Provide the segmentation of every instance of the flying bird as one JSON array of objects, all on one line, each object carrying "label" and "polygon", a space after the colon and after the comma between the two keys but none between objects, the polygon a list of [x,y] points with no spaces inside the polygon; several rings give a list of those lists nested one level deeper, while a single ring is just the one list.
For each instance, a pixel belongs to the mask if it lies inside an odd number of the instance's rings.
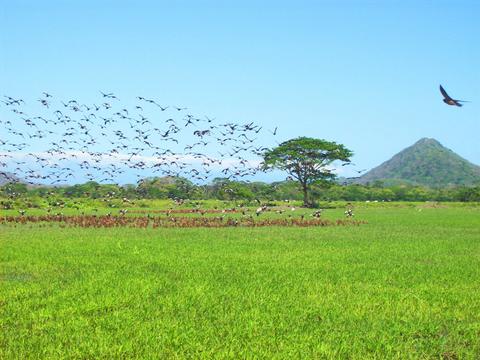
[{"label": "flying bird", "polygon": [[[24,124],[30,129],[26,132],[16,130],[12,125],[12,121],[0,119],[0,123],[12,138],[8,141],[0,139],[0,157],[9,159],[13,157],[10,153],[28,148],[25,139],[43,139],[45,156],[29,153],[42,175],[31,169],[23,169],[26,163],[22,162],[0,162],[0,167],[16,166],[15,171],[32,184],[40,179],[48,181],[52,184],[62,183],[80,173],[90,180],[102,177],[101,182],[113,182],[115,178],[129,169],[160,172],[164,175],[186,176],[203,181],[209,178],[211,165],[218,163],[228,179],[241,178],[255,174],[257,170],[249,165],[247,154],[261,155],[266,148],[256,143],[253,134],[258,134],[263,128],[253,123],[241,124],[230,122],[222,124],[209,117],[202,118],[189,114],[176,118],[172,117],[152,124],[154,117],[147,113],[147,109],[136,103],[135,110],[125,107],[118,111],[108,102],[93,104],[83,104],[78,100],[60,101],[61,109],[54,108],[54,96],[44,91],[38,101],[42,109],[42,116],[30,116],[23,112],[21,106],[26,102],[6,95],[0,98],[0,106],[10,107],[17,118],[17,122]],[[206,141],[210,137],[223,147],[221,158],[228,155],[235,158],[237,165],[226,167],[222,159],[213,158],[197,149],[206,148],[213,141]],[[179,143],[179,139],[184,140],[184,135],[190,125],[195,128],[193,134],[198,142],[181,144],[185,153],[166,150],[159,146],[159,142]],[[153,100],[137,96],[138,100],[157,105],[158,109],[163,112],[170,108],[179,112],[188,108],[168,105],[159,105]],[[118,167],[101,165],[104,158],[123,156],[123,160]],[[110,143],[113,147],[103,152],[96,152],[90,149],[100,142]],[[99,91],[101,101],[119,100],[114,93]],[[158,162],[153,165],[140,161],[140,157],[156,157]],[[184,155],[199,160],[198,165],[180,161]],[[77,151],[88,158],[82,162],[77,160]],[[276,136],[277,127],[271,133]],[[50,163],[52,157],[58,160]],[[142,114],[149,115],[151,121]],[[184,126],[178,125],[184,120]],[[209,125],[200,127],[202,123]],[[94,169],[98,174],[91,173]],[[143,176],[137,172],[136,176]]]},{"label": "flying bird", "polygon": [[465,102],[469,102],[467,101],[454,99],[450,97],[442,86],[441,84],[440,87],[440,91],[444,98],[443,101],[445,103],[448,105],[462,107],[460,106],[464,106],[460,103]]},{"label": "flying bird", "polygon": [[279,127],[274,127],[276,128],[272,131],[268,130],[275,136],[276,136],[278,128]]}]

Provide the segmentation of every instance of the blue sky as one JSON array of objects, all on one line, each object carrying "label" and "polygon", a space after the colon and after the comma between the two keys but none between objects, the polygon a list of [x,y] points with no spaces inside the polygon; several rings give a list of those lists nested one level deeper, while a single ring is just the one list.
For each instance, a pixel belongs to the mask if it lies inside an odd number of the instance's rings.
[{"label": "blue sky", "polygon": [[[422,137],[433,137],[472,162],[480,164],[480,50],[479,1],[228,1],[41,1],[8,1],[0,6],[0,90],[2,94],[37,99],[42,91],[87,101],[98,97],[98,90],[114,91],[121,99],[131,99],[140,94],[151,96],[165,103],[186,106],[195,113],[208,115],[223,121],[254,121],[269,129],[279,127],[277,141],[303,135],[341,142],[354,151],[357,168],[372,168]],[[440,82],[453,97],[473,101],[460,108],[449,107],[442,102],[438,89]],[[269,136],[264,141],[267,146],[276,145]]]}]

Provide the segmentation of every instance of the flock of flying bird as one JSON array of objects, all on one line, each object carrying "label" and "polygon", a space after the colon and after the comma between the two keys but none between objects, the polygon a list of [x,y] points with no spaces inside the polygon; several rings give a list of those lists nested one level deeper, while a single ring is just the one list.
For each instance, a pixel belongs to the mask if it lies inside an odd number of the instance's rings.
[{"label": "flock of flying bird", "polygon": [[[216,175],[231,179],[237,179],[254,175],[259,169],[251,159],[260,157],[266,148],[257,141],[263,128],[253,123],[216,123],[214,119],[207,117],[197,117],[187,112],[187,107],[162,105],[153,99],[137,95],[133,110],[123,106],[115,94],[100,91],[99,102],[90,104],[82,103],[74,99],[61,101],[45,91],[34,103],[41,108],[34,114],[30,113],[31,108],[24,100],[5,95],[0,100],[0,111],[4,105],[7,115],[0,117],[0,180],[13,181],[21,180],[31,184],[40,183],[54,185],[66,183],[72,180],[93,180],[103,183],[118,183],[124,173],[133,170],[139,182],[147,174],[155,176],[183,176],[196,181],[205,181]],[[446,104],[461,107],[465,101],[451,98],[440,84],[440,91]],[[269,132],[276,137],[278,127]],[[208,151],[210,146],[215,151]],[[356,171],[360,174],[366,170]]]},{"label": "flock of flying bird", "polygon": [[[126,172],[134,172],[138,181],[147,176],[183,176],[198,182],[207,180],[213,176],[220,176],[231,179],[247,178],[258,171],[258,162],[251,160],[259,157],[267,149],[256,141],[265,130],[254,122],[240,123],[229,122],[219,123],[207,116],[198,117],[189,113],[187,108],[178,106],[166,106],[153,99],[141,96],[136,97],[134,105],[128,108],[112,93],[100,92],[97,103],[82,103],[74,99],[62,101],[45,91],[33,104],[28,104],[22,99],[4,95],[0,100],[1,117],[0,122],[0,176],[9,181],[21,180],[33,184],[60,185],[69,182],[83,180],[92,180],[102,183],[119,183]],[[278,133],[276,128],[268,131],[274,136]]]}]

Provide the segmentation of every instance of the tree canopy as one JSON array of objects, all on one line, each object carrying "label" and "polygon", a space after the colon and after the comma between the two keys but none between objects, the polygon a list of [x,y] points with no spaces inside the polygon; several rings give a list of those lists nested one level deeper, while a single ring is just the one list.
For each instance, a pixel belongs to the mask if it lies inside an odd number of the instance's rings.
[{"label": "tree canopy", "polygon": [[336,176],[329,167],[333,162],[338,161],[348,164],[353,153],[342,144],[325,140],[306,137],[299,137],[284,142],[272,149],[266,150],[264,153],[263,170],[276,169],[274,168],[287,172],[291,178],[299,182],[303,192],[304,198],[304,205],[309,207],[308,193],[310,185],[315,182],[327,183],[332,181]]}]

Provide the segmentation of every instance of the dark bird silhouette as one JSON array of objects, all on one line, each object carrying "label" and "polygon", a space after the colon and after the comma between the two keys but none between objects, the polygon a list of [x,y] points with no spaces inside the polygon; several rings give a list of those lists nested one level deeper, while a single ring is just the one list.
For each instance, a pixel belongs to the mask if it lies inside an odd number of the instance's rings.
[{"label": "dark bird silhouette", "polygon": [[274,127],[276,128],[272,131],[269,131],[275,136],[276,136],[278,128],[279,127]]},{"label": "dark bird silhouette", "polygon": [[467,102],[469,101],[460,100],[451,98],[447,93],[441,84],[440,87],[439,85],[440,91],[443,96],[444,97],[443,102],[447,104],[447,105],[456,106],[460,107],[464,105],[460,104],[463,102]]},{"label": "dark bird silhouette", "polygon": [[104,93],[101,91],[99,92],[102,94],[103,98],[117,99],[118,101],[118,98],[112,93]]}]

